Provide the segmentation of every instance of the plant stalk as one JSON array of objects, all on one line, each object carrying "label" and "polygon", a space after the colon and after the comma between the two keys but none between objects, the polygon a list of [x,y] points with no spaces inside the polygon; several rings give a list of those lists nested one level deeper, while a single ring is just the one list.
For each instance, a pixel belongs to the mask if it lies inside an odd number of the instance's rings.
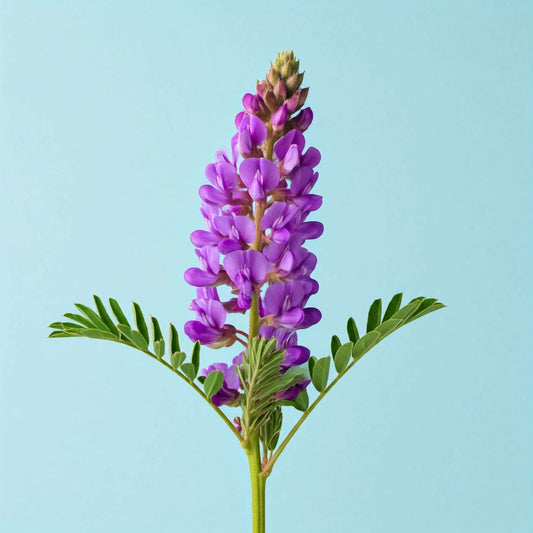
[{"label": "plant stalk", "polygon": [[260,450],[259,433],[256,432],[250,436],[246,449],[250,469],[251,489],[252,515],[253,533],[265,533],[265,488],[267,476],[261,475],[262,466]]}]

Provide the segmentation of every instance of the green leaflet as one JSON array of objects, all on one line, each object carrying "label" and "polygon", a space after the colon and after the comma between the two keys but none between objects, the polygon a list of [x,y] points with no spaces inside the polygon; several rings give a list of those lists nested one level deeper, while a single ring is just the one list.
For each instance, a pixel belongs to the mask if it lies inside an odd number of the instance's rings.
[{"label": "green leaflet", "polygon": [[196,377],[197,373],[194,364],[190,363],[185,363],[180,366],[181,370],[187,377],[192,383]]},{"label": "green leaflet", "polygon": [[130,325],[120,306],[116,300],[112,298],[109,298],[109,303],[113,313],[115,316],[119,324],[122,324],[127,326],[130,327]]},{"label": "green leaflet", "polygon": [[337,351],[341,346],[342,344],[338,336],[337,335],[333,335],[331,339],[331,353],[333,357]]},{"label": "green leaflet", "polygon": [[78,322],[82,325],[89,328],[93,328],[95,326],[88,319],[80,315],[73,313],[65,313],[63,316],[70,319]]},{"label": "green leaflet", "polygon": [[148,345],[150,339],[149,337],[148,328],[141,309],[137,303],[133,302],[133,308],[134,320],[138,330],[141,334],[145,340]]},{"label": "green leaflet", "polygon": [[101,300],[98,296],[94,295],[93,294],[93,298],[100,317],[107,327],[111,333],[112,333],[118,337],[119,333],[113,321],[109,315],[106,309]]},{"label": "green leaflet", "polygon": [[355,360],[361,357],[371,348],[377,343],[380,337],[380,333],[376,331],[371,331],[360,338],[357,342],[353,347],[352,355]]},{"label": "green leaflet", "polygon": [[311,356],[308,361],[308,367],[310,376],[314,375],[313,374],[313,370],[316,363],[317,359],[315,356]]},{"label": "green leaflet", "polygon": [[382,320],[384,322],[390,318],[400,309],[403,293],[398,293],[393,296],[389,303],[385,312]]},{"label": "green leaflet", "polygon": [[198,373],[200,365],[200,344],[197,340],[194,344],[191,357],[191,362],[193,365],[195,369],[195,375]]},{"label": "green leaflet", "polygon": [[118,323],[117,327],[121,334],[128,340],[136,347],[142,351],[146,351],[148,347],[148,342],[142,334],[138,331],[132,330],[127,326]]},{"label": "green leaflet", "polygon": [[338,373],[343,372],[347,366],[352,354],[352,351],[354,344],[353,342],[348,342],[338,348],[337,352],[335,353],[334,360],[335,367]]},{"label": "green leaflet", "polygon": [[371,305],[368,313],[367,326],[367,333],[374,330],[381,322],[381,316],[382,304],[381,299],[376,299]]},{"label": "green leaflet", "polygon": [[164,357],[165,351],[165,342],[162,338],[153,342],[154,348],[154,350],[158,359],[162,359]]},{"label": "green leaflet", "polygon": [[208,374],[203,384],[204,390],[207,397],[210,398],[218,392],[222,388],[224,380],[224,374],[218,370],[214,370]]},{"label": "green leaflet", "polygon": [[317,360],[314,366],[312,376],[312,382],[315,387],[319,392],[323,392],[327,385],[328,378],[331,359],[329,356],[326,356]]},{"label": "green leaflet", "polygon": [[81,329],[77,328],[72,330],[65,330],[65,333],[69,333],[73,336],[92,338],[104,340],[118,341],[118,337],[109,332],[104,331],[97,329],[91,329],[85,328]]},{"label": "green leaflet", "polygon": [[71,322],[54,322],[48,326],[49,328],[58,329],[75,329],[79,328],[83,329],[83,326],[79,324]]},{"label": "green leaflet", "polygon": [[354,343],[358,340],[360,336],[357,328],[355,320],[351,317],[348,319],[347,326],[347,333],[350,341]]},{"label": "green leaflet", "polygon": [[169,324],[169,345],[171,352],[172,353],[179,352],[181,351],[180,347],[178,334],[176,329],[174,325],[173,324]]},{"label": "green leaflet", "polygon": [[75,303],[74,305],[86,316],[91,323],[93,327],[100,330],[109,331],[109,329],[95,312],[91,309],[83,304]]},{"label": "green leaflet", "polygon": [[173,352],[170,357],[171,365],[175,370],[178,370],[179,368],[185,360],[186,358],[186,354],[178,351],[179,352]]},{"label": "green leaflet", "polygon": [[150,318],[151,330],[153,342],[154,350],[158,358],[161,359],[164,357],[165,351],[165,342],[162,335],[158,320],[152,316]]},{"label": "green leaflet", "polygon": [[309,398],[308,393],[306,389],[304,389],[298,396],[294,402],[294,407],[299,410],[302,411],[306,411],[309,406]]}]

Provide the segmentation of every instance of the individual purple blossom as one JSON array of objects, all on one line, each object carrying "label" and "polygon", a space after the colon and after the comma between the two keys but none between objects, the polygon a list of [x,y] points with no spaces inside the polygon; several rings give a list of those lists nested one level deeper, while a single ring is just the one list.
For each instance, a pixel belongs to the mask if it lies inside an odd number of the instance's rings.
[{"label": "individual purple blossom", "polygon": [[293,219],[298,213],[298,209],[296,206],[287,204],[282,202],[276,202],[267,209],[261,220],[261,227],[265,230],[269,229],[270,233],[266,237],[271,241],[277,243],[284,243],[288,241],[290,237],[290,232],[287,228]]},{"label": "individual purple blossom", "polygon": [[278,186],[280,179],[279,171],[276,165],[271,161],[265,158],[248,158],[240,164],[239,171],[241,179],[248,189],[250,195],[253,200],[258,201],[262,200],[274,189]]},{"label": "individual purple blossom", "polygon": [[195,312],[196,316],[196,320],[187,322],[184,327],[186,333],[192,341],[198,341],[202,344],[207,344],[213,346],[218,346],[229,345],[233,343],[235,334],[235,327],[225,324],[227,314],[225,308],[219,300],[212,297],[206,298],[207,294],[199,288],[198,293],[199,297],[193,300],[189,308]]},{"label": "individual purple blossom", "polygon": [[235,402],[239,396],[240,381],[234,365],[228,367],[228,365],[224,363],[215,363],[210,365],[205,369],[201,369],[201,375],[207,377],[212,372],[217,370],[223,373],[224,377],[223,385],[219,391],[211,397],[211,400],[214,405],[218,407]]},{"label": "individual purple blossom", "polygon": [[240,152],[244,155],[252,154],[257,146],[258,146],[264,142],[267,136],[267,129],[263,122],[257,117],[253,115],[246,115],[239,116],[236,122],[239,130],[238,142],[237,145]]},{"label": "individual purple blossom", "polygon": [[220,267],[219,258],[219,253],[217,249],[211,246],[206,246],[195,250],[200,262],[200,268],[189,268],[185,273],[185,280],[191,285],[198,287],[215,286],[219,280]]},{"label": "individual purple blossom", "polygon": [[254,222],[249,217],[232,214],[228,215],[216,216],[213,221],[214,226],[219,234],[224,237],[218,244],[218,249],[222,254],[226,254],[232,251],[246,249],[254,242],[256,231]]},{"label": "individual purple blossom", "polygon": [[280,282],[269,286],[265,294],[261,315],[264,321],[279,328],[290,330],[300,329],[308,327],[318,322],[321,318],[321,314],[319,310],[315,308],[303,308],[311,294],[308,292],[308,288],[305,283],[297,282],[290,283]]},{"label": "individual purple blossom", "polygon": [[255,289],[265,281],[266,275],[270,268],[270,264],[263,254],[255,250],[250,250],[242,251],[238,250],[230,253],[225,257],[223,263],[225,271],[236,288],[239,292],[237,302],[240,308],[244,310],[250,308],[253,293]]}]

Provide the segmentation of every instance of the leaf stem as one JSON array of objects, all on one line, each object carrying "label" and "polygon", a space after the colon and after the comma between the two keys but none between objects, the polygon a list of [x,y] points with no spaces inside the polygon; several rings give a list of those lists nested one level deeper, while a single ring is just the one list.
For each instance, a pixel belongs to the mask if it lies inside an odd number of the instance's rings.
[{"label": "leaf stem", "polygon": [[351,362],[342,373],[339,373],[335,379],[328,385],[326,389],[322,392],[302,415],[273,454],[261,473],[262,476],[269,476],[275,463],[291,439],[303,423],[318,404],[348,370],[351,368],[361,359],[362,355]]},{"label": "leaf stem", "polygon": [[186,376],[177,370],[165,360],[159,358],[154,354],[148,350],[142,350],[118,338],[116,342],[138,349],[151,357],[165,366],[190,385],[214,410],[231,430],[241,443],[245,440],[236,428],[219,407],[215,406],[200,388]]}]

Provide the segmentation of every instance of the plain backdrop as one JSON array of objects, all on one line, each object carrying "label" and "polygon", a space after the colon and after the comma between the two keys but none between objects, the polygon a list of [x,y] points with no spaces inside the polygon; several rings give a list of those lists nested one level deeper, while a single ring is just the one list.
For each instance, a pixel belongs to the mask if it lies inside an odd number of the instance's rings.
[{"label": "plain backdrop", "polygon": [[[183,272],[196,263],[189,232],[202,226],[197,189],[205,182],[204,169],[220,146],[228,146],[243,94],[254,89],[279,49],[294,49],[301,62],[315,119],[306,139],[323,154],[317,191],[325,199],[315,217],[326,225],[323,237],[309,245],[319,258],[316,277],[322,287],[311,303],[323,311],[323,322],[300,336],[316,356],[327,355],[332,333],[345,337],[344,324],[351,315],[363,326],[370,301],[404,291],[407,300],[419,295],[440,298],[448,307],[401,330],[366,356],[313,413],[282,456],[268,482],[267,510],[269,532],[522,533],[533,530],[531,507],[531,321],[531,288],[532,2],[520,1],[293,2],[39,1],[16,0],[0,2],[1,120],[1,314],[0,528],[8,533],[250,532],[249,485],[245,455],[230,432],[192,390],[153,360],[121,345],[83,339],[48,340],[46,326],[73,308],[73,302],[91,303],[92,294],[117,298],[127,309],[133,299],[163,322],[184,325],[194,290],[183,281]],[[230,359],[236,350],[203,351],[203,363]]]}]

